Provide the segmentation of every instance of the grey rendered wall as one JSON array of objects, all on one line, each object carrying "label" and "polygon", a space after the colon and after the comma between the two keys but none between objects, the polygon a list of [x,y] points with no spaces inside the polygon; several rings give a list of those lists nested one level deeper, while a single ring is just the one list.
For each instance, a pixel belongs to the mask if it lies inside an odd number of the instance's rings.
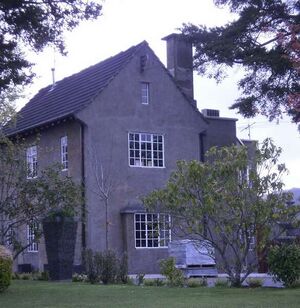
[{"label": "grey rendered wall", "polygon": [[[105,215],[104,204],[96,195],[95,175],[96,165],[103,167],[104,177],[112,180],[114,185],[109,202],[109,248],[121,252],[127,249],[129,260],[129,269],[130,273],[143,272],[148,272],[150,264],[157,264],[158,259],[166,256],[167,249],[135,249],[132,216],[128,218],[127,224],[128,228],[123,232],[120,211],[126,207],[141,204],[140,197],[156,188],[162,187],[168,178],[170,173],[176,166],[176,161],[180,159],[199,159],[199,134],[207,127],[202,117],[184,97],[150,49],[145,47],[118,75],[91,105],[77,115],[87,126],[85,130],[86,194],[88,211],[87,246],[95,250],[105,250]],[[128,132],[139,132],[158,133],[164,135],[165,159],[165,168],[144,168],[130,167],[128,163]],[[150,105],[142,105],[140,85],[142,81],[150,83]],[[140,55],[148,54],[148,60],[144,72],[140,72]],[[124,241],[124,232],[127,232],[127,236],[130,243]],[[158,266],[154,270],[158,272]]]},{"label": "grey rendered wall", "polygon": [[218,118],[206,117],[206,119],[209,123],[208,127],[204,135],[204,142],[205,152],[213,146],[229,146],[233,144],[236,144],[237,140],[236,133],[236,119],[224,118]]},{"label": "grey rendered wall", "polygon": [[[77,183],[81,183],[81,163],[80,165],[81,158],[80,123],[73,121],[68,121],[44,129],[39,131],[37,135],[31,135],[26,138],[26,142],[30,145],[37,145],[37,151],[38,169],[39,173],[43,168],[55,163],[60,163],[60,138],[66,135],[68,136],[68,144],[69,166],[68,171],[62,171],[62,174],[72,176]],[[39,244],[39,252],[28,252],[27,249],[22,253],[19,256],[17,260],[17,264],[26,264],[31,263],[35,269],[43,270],[44,264],[47,264],[47,259],[43,237]],[[74,264],[81,264],[81,227],[79,223],[77,234],[77,238],[75,258]],[[20,234],[26,244],[26,226],[20,230]]]}]

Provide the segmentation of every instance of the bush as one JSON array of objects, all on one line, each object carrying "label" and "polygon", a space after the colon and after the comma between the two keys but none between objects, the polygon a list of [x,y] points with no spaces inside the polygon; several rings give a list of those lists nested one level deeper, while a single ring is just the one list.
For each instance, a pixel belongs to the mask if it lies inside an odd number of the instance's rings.
[{"label": "bush", "polygon": [[117,280],[120,282],[125,284],[128,283],[129,278],[128,277],[128,260],[127,255],[125,252],[120,259],[119,262],[118,275]]},{"label": "bush", "polygon": [[144,280],[145,274],[141,273],[139,274],[137,274],[136,278],[138,286],[139,285],[143,285],[144,284]]},{"label": "bush", "polygon": [[226,280],[222,279],[217,279],[215,282],[215,287],[221,288],[225,288],[229,287],[229,283],[227,279]]},{"label": "bush", "polygon": [[248,286],[251,288],[257,288],[262,287],[263,283],[263,280],[258,278],[248,278],[247,281]]},{"label": "bush", "polygon": [[145,279],[144,284],[146,286],[158,286],[156,287],[164,286],[165,284],[165,282],[161,279],[158,278],[154,279]]},{"label": "bush", "polygon": [[73,274],[72,278],[72,282],[88,282],[89,280],[87,275],[83,274],[80,274],[76,273],[74,274]]},{"label": "bush", "polygon": [[92,284],[101,281],[104,283],[102,284],[114,283],[118,280],[126,283],[128,282],[127,271],[127,258],[123,257],[120,261],[116,256],[114,251],[109,250],[102,252],[98,252],[94,253],[92,250],[88,249],[85,255],[85,264],[86,272],[88,279]]},{"label": "bush", "polygon": [[97,282],[99,282],[100,276],[99,278],[98,267],[96,264],[93,251],[91,249],[87,249],[85,253],[84,264],[85,264],[85,268],[88,280],[91,284],[93,284]]},{"label": "bush", "polygon": [[161,274],[165,276],[167,279],[167,281],[168,285],[173,286],[178,286],[182,287],[184,284],[184,278],[183,274],[181,270],[176,268],[175,263],[175,259],[172,257],[160,261],[160,268]]},{"label": "bush", "polygon": [[285,287],[291,287],[300,277],[300,246],[293,244],[287,245],[275,246],[271,248],[268,257],[268,263],[270,272],[274,277],[274,281],[282,281]]},{"label": "bush", "polygon": [[0,245],[0,292],[2,292],[6,290],[9,286],[11,282],[12,276],[12,265],[13,261],[12,260],[12,256],[9,250],[5,248],[6,247]]},{"label": "bush", "polygon": [[102,264],[101,281],[105,284],[112,283],[116,282],[116,278],[118,271],[118,263],[119,263],[115,253],[110,250],[106,250],[102,255]]},{"label": "bush", "polygon": [[189,278],[187,281],[187,287],[193,288],[198,287],[202,287],[207,286],[207,279],[205,278]]}]

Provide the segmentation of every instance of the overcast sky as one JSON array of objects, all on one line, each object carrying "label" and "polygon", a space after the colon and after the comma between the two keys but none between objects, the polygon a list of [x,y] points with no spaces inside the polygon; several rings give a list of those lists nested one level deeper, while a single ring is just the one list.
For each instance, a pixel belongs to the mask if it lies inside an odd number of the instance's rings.
[{"label": "overcast sky", "polygon": [[[166,51],[165,42],[161,38],[176,31],[184,23],[204,24],[208,26],[221,25],[234,18],[226,9],[219,9],[214,6],[212,0],[111,0],[105,0],[103,4],[103,14],[96,22],[84,22],[71,33],[65,33],[67,48],[69,53],[67,57],[63,57],[56,53],[50,48],[39,55],[31,54],[31,60],[37,64],[34,70],[37,75],[33,85],[26,90],[26,99],[19,102],[19,108],[41,88],[52,82],[51,69],[55,62],[55,79],[59,80],[83,69],[132,46],[146,40],[162,62],[166,64]],[[260,117],[247,121],[228,108],[238,96],[238,91],[236,87],[236,82],[242,73],[238,67],[230,71],[230,78],[219,84],[195,74],[194,86],[198,109],[210,108],[219,109],[222,116],[238,118],[237,127],[238,138],[247,139],[249,131],[245,128],[250,122],[251,126],[251,138],[260,141],[267,137],[271,137],[277,145],[283,148],[282,162],[285,162],[290,172],[284,179],[287,188],[300,187],[300,137],[295,124],[291,124],[288,117],[278,122],[269,123],[266,118]]]}]

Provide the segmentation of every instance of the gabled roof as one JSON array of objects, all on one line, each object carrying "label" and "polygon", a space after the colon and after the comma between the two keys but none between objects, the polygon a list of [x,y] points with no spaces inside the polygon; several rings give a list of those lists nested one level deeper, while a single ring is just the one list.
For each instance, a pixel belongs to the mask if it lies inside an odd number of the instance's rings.
[{"label": "gabled roof", "polygon": [[73,115],[91,102],[110,82],[131,59],[137,51],[144,45],[149,45],[145,41],[126,50],[97,64],[87,68],[75,74],[58,81],[54,86],[50,85],[42,89],[18,112],[16,124],[14,127],[6,128],[4,133],[11,135],[25,131]]}]

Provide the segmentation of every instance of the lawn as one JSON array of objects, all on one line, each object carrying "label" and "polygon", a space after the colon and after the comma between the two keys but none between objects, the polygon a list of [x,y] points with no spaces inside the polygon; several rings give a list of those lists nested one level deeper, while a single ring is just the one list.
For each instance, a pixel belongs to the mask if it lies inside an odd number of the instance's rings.
[{"label": "lawn", "polygon": [[144,287],[120,285],[112,285],[108,286],[83,284],[83,283],[24,281],[14,281],[7,291],[0,295],[0,308],[37,307],[123,307],[198,307],[220,307],[224,308],[229,307],[286,307],[290,308],[295,307],[300,307],[300,289],[271,289],[267,288],[259,289],[249,289],[209,288],[205,287],[195,288]]}]

